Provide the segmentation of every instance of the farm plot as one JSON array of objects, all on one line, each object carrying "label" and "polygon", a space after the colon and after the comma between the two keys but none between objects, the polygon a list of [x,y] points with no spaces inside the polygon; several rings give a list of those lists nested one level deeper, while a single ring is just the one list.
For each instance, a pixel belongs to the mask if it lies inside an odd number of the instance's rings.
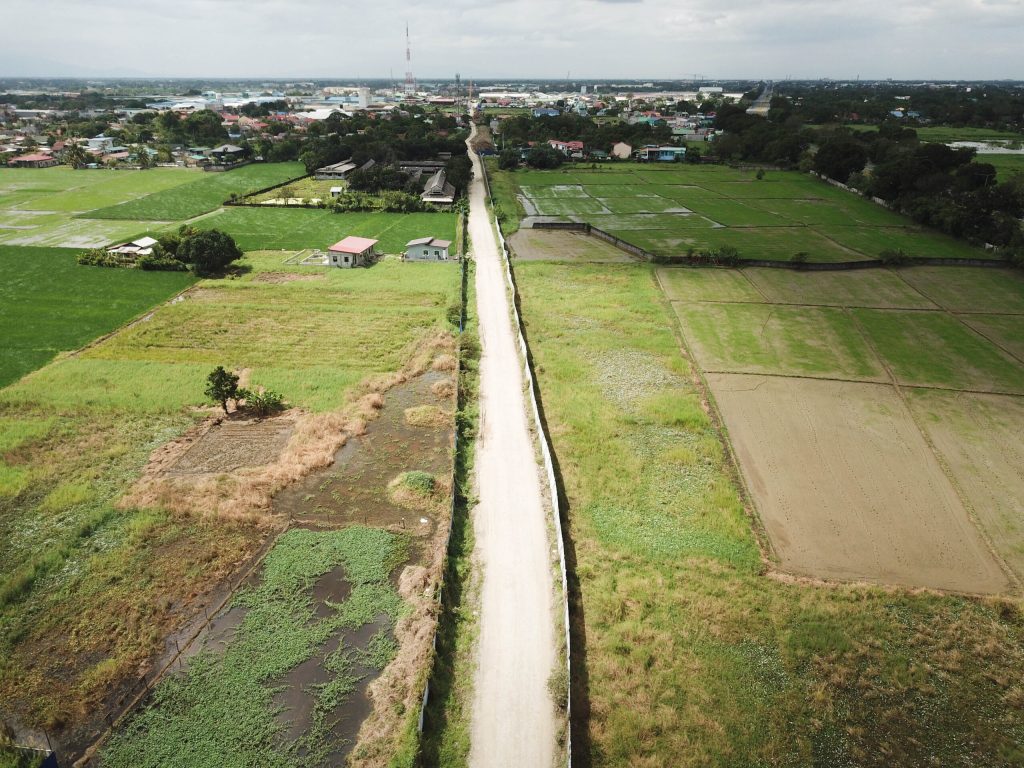
[{"label": "farm plot", "polygon": [[376,248],[378,252],[394,254],[403,253],[407,242],[413,239],[430,236],[455,241],[456,215],[452,213],[421,213],[403,214],[379,212],[365,213],[334,213],[328,210],[268,208],[232,207],[195,223],[198,228],[215,228],[232,235],[243,250],[268,250],[273,249],[296,250],[311,248],[325,249],[349,234],[381,240]]},{"label": "farm plot", "polygon": [[707,380],[721,409],[728,432],[782,569],[810,576],[929,587],[979,593],[999,593],[1010,586],[901,400],[892,387],[711,373]]},{"label": "farm plot", "polygon": [[[939,428],[921,407],[908,408],[904,400],[927,402],[924,388],[941,388],[973,402],[966,392],[976,390],[984,403],[999,401],[997,393],[1024,394],[1024,365],[1003,342],[1024,331],[1024,315],[954,314],[939,309],[936,298],[959,296],[958,308],[969,312],[983,302],[1014,309],[1021,278],[1008,274],[1003,288],[990,303],[985,288],[999,277],[986,269],[914,268],[843,273],[795,273],[749,268],[740,272],[762,297],[759,304],[739,278],[721,270],[661,269],[658,274],[681,322],[682,330],[716,397],[746,478],[782,567],[797,573],[975,591],[1005,591],[1010,585],[984,575],[992,564],[961,529],[972,524],[970,511],[992,503],[958,478],[953,459],[936,457],[931,444],[955,443],[955,417]],[[1006,469],[984,462],[985,451],[978,449],[979,464],[961,471],[987,477],[993,488],[1007,489]],[[910,545],[908,519],[922,525],[931,509],[945,533],[920,536]],[[1007,533],[981,513],[977,520],[992,541]],[[1004,409],[1009,431],[1024,431],[1017,407]],[[974,565],[952,562],[950,552],[964,554]],[[948,430],[925,442],[919,436],[934,429]],[[998,430],[990,430],[991,450],[997,450]],[[977,317],[981,333],[964,323]],[[959,550],[951,543],[959,536],[967,543]],[[942,573],[966,575],[962,583]]]},{"label": "farm plot", "polygon": [[[193,280],[188,274],[118,270],[102,270],[80,266],[75,262],[76,251],[44,248],[0,246],[0,335],[4,340],[0,355],[0,389],[42,365],[61,352],[76,349],[96,337],[113,330],[130,319],[188,286]],[[69,286],[74,286],[74,301],[69,301]]]},{"label": "farm plot", "polygon": [[[599,765],[695,766],[764,764],[889,766],[895,764],[1010,765],[1003,756],[1018,747],[1022,715],[1003,698],[1018,689],[1016,669],[1024,662],[1024,635],[1012,602],[854,584],[811,582],[767,577],[717,427],[700,406],[704,392],[695,386],[649,264],[518,263],[516,275],[546,416],[567,499],[579,588],[573,630],[586,658],[587,683],[576,691],[590,715],[573,735],[574,754]],[[922,520],[930,528],[911,537],[950,543],[949,561],[964,560],[961,545]],[[719,296],[744,294],[740,284],[712,281],[706,290]],[[680,278],[675,296],[699,294]],[[984,577],[989,568],[971,562],[967,568]],[[729,274],[719,270],[690,270],[686,274]]]},{"label": "farm plot", "polygon": [[[978,258],[987,254],[963,242],[914,226],[911,221],[855,195],[796,172],[770,172],[761,180],[752,172],[714,166],[621,164],[614,173],[600,170],[506,172],[491,167],[492,188],[506,213],[522,209],[530,213],[592,223],[660,256],[679,256],[691,249],[737,248],[740,258],[788,260],[799,254],[803,260],[828,262],[877,259],[884,250],[902,250],[911,257]],[[701,222],[709,222],[712,231],[700,233],[690,231]],[[625,224],[616,220],[623,216],[645,217]],[[645,230],[634,236],[630,230]]]},{"label": "farm plot", "polygon": [[82,216],[87,218],[156,221],[180,221],[197,216],[215,209],[234,194],[240,197],[259,189],[277,185],[287,180],[303,176],[305,171],[301,163],[292,162],[288,163],[263,163],[248,165],[235,170],[219,173],[204,173],[187,184],[154,192],[141,198],[93,210]]},{"label": "farm plot", "polygon": [[151,221],[105,221],[77,218],[101,207],[138,199],[153,192],[190,184],[201,177],[196,172],[183,169],[154,169],[147,171],[72,170],[64,166],[45,169],[0,169],[0,243],[11,245],[89,248],[130,239],[166,228],[166,223]]},{"label": "farm plot", "polygon": [[[5,555],[0,564],[0,718],[15,718],[29,729],[44,728],[72,760],[105,727],[104,716],[130,701],[141,673],[151,676],[168,636],[218,604],[226,578],[235,578],[282,522],[269,507],[270,492],[330,458],[347,431],[358,432],[375,411],[362,394],[388,388],[401,370],[428,366],[439,349],[451,350],[451,326],[445,317],[458,296],[457,267],[444,264],[404,264],[388,260],[367,270],[315,270],[320,279],[307,280],[310,269],[277,264],[273,272],[255,270],[236,279],[204,281],[183,301],[161,307],[147,318],[77,355],[60,359],[0,391],[0,533]],[[176,446],[188,446],[215,412],[203,407],[205,379],[214,364],[241,371],[249,387],[269,387],[284,393],[295,428],[274,464],[217,475],[176,476],[172,494],[148,474]],[[92,269],[101,278],[183,277],[173,274]],[[293,273],[301,279],[259,279]]]},{"label": "farm plot", "polygon": [[526,229],[518,231],[507,239],[516,259],[527,261],[538,260],[566,261],[623,262],[636,261],[629,254],[604,241],[597,240],[583,233],[567,231]]}]

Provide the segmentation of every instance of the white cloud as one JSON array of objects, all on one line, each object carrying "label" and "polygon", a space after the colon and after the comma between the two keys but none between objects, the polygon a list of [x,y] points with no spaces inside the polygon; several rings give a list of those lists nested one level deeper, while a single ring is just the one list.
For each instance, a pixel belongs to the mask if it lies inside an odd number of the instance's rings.
[{"label": "white cloud", "polygon": [[1018,40],[1024,39],[1024,5],[1018,0],[753,0],[498,0],[455,0],[433,4],[386,0],[370,3],[347,0],[179,0],[173,3],[150,0],[17,0],[7,6],[0,34],[0,74],[85,74],[133,72],[162,76],[252,76],[383,77],[404,75],[404,22],[409,22],[413,48],[413,69],[419,77],[451,77],[457,70],[465,77],[562,77],[567,71],[580,78],[679,77],[699,73],[714,77],[793,77],[1024,78]]}]

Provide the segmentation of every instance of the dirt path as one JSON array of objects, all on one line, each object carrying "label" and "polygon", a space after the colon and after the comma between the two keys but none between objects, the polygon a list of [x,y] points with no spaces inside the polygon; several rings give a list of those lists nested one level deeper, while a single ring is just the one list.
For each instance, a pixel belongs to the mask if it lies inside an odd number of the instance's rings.
[{"label": "dirt path", "polygon": [[556,661],[553,598],[554,584],[549,540],[538,465],[528,427],[520,360],[511,322],[502,264],[486,205],[478,158],[473,156],[475,175],[470,192],[469,228],[476,265],[477,304],[482,348],[480,371],[480,402],[481,424],[475,464],[480,500],[473,513],[476,553],[482,568],[477,666],[471,726],[470,765],[474,768],[545,768],[552,765],[555,751],[555,712],[546,684]]}]

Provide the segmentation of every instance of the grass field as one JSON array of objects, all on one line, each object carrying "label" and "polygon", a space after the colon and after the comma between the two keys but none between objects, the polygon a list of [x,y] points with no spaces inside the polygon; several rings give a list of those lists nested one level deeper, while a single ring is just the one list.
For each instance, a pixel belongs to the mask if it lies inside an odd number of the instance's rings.
[{"label": "grass field", "polygon": [[[357,385],[369,377],[398,369],[424,340],[448,331],[448,311],[459,295],[456,264],[405,264],[392,260],[361,270],[290,267],[281,263],[280,254],[255,254],[253,270],[239,278],[202,281],[185,301],[161,307],[150,317],[76,356],[56,361],[0,391],[0,539],[5,543],[0,575],[0,712],[34,727],[46,727],[57,740],[87,741],[103,707],[164,643],[164,637],[209,597],[207,592],[255,552],[267,534],[267,526],[225,518],[199,518],[158,507],[121,507],[117,502],[138,477],[152,452],[208,415],[194,408],[204,403],[205,376],[216,363],[247,372],[252,384],[282,391],[289,403],[316,412],[335,411],[347,403]],[[148,273],[93,269],[87,275],[132,281],[155,276]]]},{"label": "grass field", "polygon": [[795,172],[770,171],[759,181],[753,172],[719,166],[622,164],[595,169],[501,171],[489,164],[492,192],[504,215],[507,234],[519,226],[514,217],[545,216],[591,224],[661,256],[685,255],[688,250],[734,246],[742,258],[787,260],[804,253],[807,260],[829,262],[874,259],[884,250],[903,249],[909,256],[949,258],[985,257],[984,252],[947,236],[920,228],[907,219],[856,195]]},{"label": "grass field", "polygon": [[[672,327],[674,321],[649,265],[524,263],[515,267],[544,406],[565,488],[581,601],[575,612],[577,638],[585,638],[586,654],[573,657],[589,703],[589,718],[572,746],[594,766],[812,765],[888,766],[893,765],[1010,766],[1021,762],[1022,688],[1017,670],[1024,661],[1024,619],[1015,603],[853,585],[805,584],[767,577],[718,428],[707,416]],[[753,293],[729,271],[690,271],[703,281],[698,288],[677,277],[672,283],[675,296],[695,296],[706,289],[717,300],[752,300]],[[709,272],[727,276],[721,285],[703,279]]]},{"label": "grass field", "polygon": [[187,273],[146,272],[123,270],[108,270],[79,266],[75,260],[76,250],[0,246],[0,335],[5,340],[0,353],[0,389],[42,365],[61,352],[77,349],[94,338],[114,329],[150,307],[188,286],[194,279]]},{"label": "grass field", "polygon": [[217,173],[204,173],[187,184],[168,189],[159,190],[131,201],[96,209],[81,215],[87,218],[152,221],[179,221],[197,216],[217,208],[234,193],[240,197],[259,189],[276,185],[287,180],[304,175],[304,167],[300,162],[252,164],[232,171]]},{"label": "grass field", "polygon": [[215,228],[231,234],[244,251],[272,249],[297,250],[308,248],[325,249],[349,234],[378,239],[377,252],[397,254],[404,252],[407,242],[413,239],[430,236],[455,241],[456,217],[454,213],[421,213],[401,214],[380,212],[362,213],[334,213],[329,210],[234,207],[225,209],[196,223],[199,228]]}]

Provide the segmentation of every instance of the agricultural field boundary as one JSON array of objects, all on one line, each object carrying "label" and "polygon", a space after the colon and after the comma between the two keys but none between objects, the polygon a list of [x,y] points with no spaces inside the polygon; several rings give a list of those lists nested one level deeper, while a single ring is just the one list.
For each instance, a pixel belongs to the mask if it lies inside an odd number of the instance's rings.
[{"label": "agricultural field boundary", "polygon": [[[454,434],[453,457],[451,475],[451,489],[450,512],[443,551],[444,553],[440,571],[440,576],[434,592],[434,600],[438,615],[442,610],[442,600],[446,585],[445,575],[448,571],[453,523],[458,495],[457,487],[458,457],[473,441],[460,441],[460,430],[457,423]],[[424,684],[417,724],[417,732],[421,740],[430,696],[430,682],[436,668],[438,639],[441,629],[440,621],[436,621],[434,630],[431,655]],[[461,263],[460,278],[461,310],[459,320],[459,341],[456,373],[461,373],[464,360],[464,352],[461,340],[467,318],[467,298],[468,276],[467,262],[464,258]],[[461,375],[459,377],[457,386],[461,386]]]},{"label": "agricultural field boundary", "polygon": [[[627,253],[635,255],[657,264],[703,264],[685,256],[659,256],[651,252],[588,223],[566,222],[533,222],[532,229],[564,230],[582,232],[596,238],[610,243]],[[843,271],[893,266],[879,259],[838,262],[796,262],[771,259],[748,259],[740,257],[738,266],[746,266],[813,271]],[[1004,267],[1008,266],[1006,261],[999,259],[981,259],[926,257],[913,257],[907,265],[934,266],[955,266]]]},{"label": "agricultural field boundary", "polygon": [[[222,203],[223,206],[258,207],[266,207],[259,203],[246,202],[246,198],[252,197],[301,180],[309,177],[313,174],[306,173],[299,176],[285,180],[279,183],[266,187],[248,192],[243,196],[239,196],[233,199],[230,198]],[[310,205],[296,206],[297,207],[317,207]]]},{"label": "agricultural field boundary", "polygon": [[562,605],[566,667],[569,682],[566,693],[565,707],[567,726],[565,743],[567,768],[572,767],[572,655],[567,574],[565,548],[565,533],[562,523],[563,510],[559,500],[559,486],[552,458],[551,441],[544,421],[541,417],[539,404],[540,392],[533,370],[533,360],[525,336],[525,327],[520,312],[520,298],[511,263],[510,250],[497,217],[493,215],[494,204],[485,163],[481,159],[479,163],[488,199],[491,204],[493,224],[501,249],[507,287],[512,298],[512,312],[518,344],[521,352],[523,371],[528,387],[533,423],[540,449],[549,491],[553,522],[556,534],[562,592]]}]

